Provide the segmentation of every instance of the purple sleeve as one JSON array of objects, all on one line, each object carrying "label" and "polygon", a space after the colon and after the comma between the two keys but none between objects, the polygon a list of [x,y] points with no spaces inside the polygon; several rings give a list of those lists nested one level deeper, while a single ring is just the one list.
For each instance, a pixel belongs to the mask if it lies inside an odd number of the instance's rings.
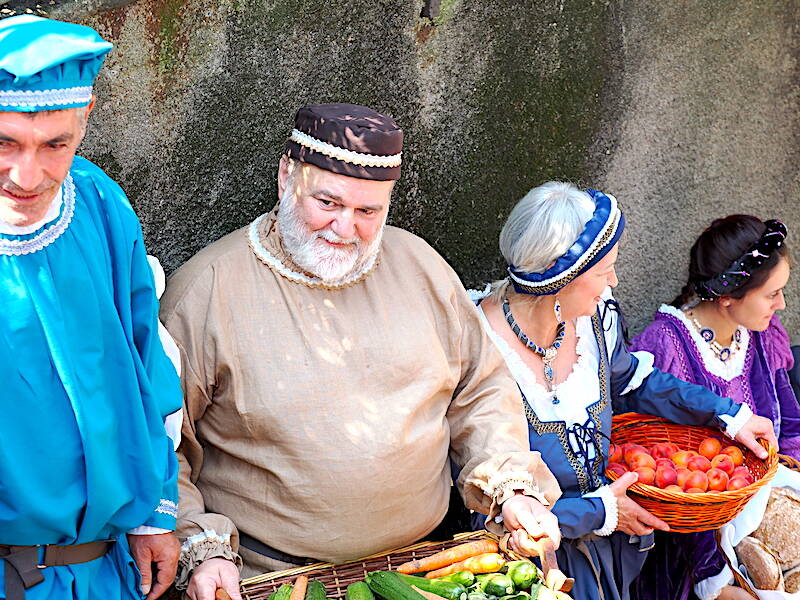
[{"label": "purple sleeve", "polygon": [[793,367],[794,361],[790,346],[789,337],[776,314],[763,334],[764,345],[767,361],[774,371],[775,384],[780,410],[780,431],[779,438],[780,452],[800,461],[800,405],[790,382],[787,371]]},{"label": "purple sleeve", "polygon": [[766,331],[762,334],[768,363],[775,370],[782,369],[789,371],[793,367],[794,363],[789,336],[781,323],[777,314],[774,314]]},{"label": "purple sleeve", "polygon": [[678,346],[675,331],[663,322],[656,321],[651,324],[631,341],[630,351],[646,351],[654,355],[654,367],[664,372],[672,375],[684,381],[693,382],[686,365],[682,351]]}]

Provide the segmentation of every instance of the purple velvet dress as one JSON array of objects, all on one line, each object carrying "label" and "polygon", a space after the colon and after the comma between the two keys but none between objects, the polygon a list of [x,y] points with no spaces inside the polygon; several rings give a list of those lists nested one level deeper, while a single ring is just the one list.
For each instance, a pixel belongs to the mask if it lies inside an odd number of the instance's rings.
[{"label": "purple velvet dress", "polygon": [[[705,343],[690,331],[691,324],[673,308],[662,306],[656,314],[652,323],[632,341],[632,350],[646,350],[655,356],[655,367],[686,381],[704,386],[717,394],[749,405],[753,413],[770,418],[773,422],[781,453],[800,459],[800,409],[787,373],[793,364],[789,338],[776,315],[765,332],[749,332],[747,346],[739,360],[741,367],[723,377],[716,365],[710,364],[708,350],[699,346]],[[693,584],[720,573],[726,564],[712,531],[695,534],[664,534],[656,531],[656,546],[649,554],[640,576],[632,585],[632,596],[641,600],[682,600],[695,598]]]}]

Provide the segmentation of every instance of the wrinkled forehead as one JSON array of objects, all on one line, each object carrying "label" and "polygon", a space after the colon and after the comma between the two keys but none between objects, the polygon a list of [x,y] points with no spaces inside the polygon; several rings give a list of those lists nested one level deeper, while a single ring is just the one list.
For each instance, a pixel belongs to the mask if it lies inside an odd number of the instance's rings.
[{"label": "wrinkled forehead", "polygon": [[46,111],[28,112],[20,112],[0,111],[0,131],[6,136],[13,135],[26,135],[43,136],[58,135],[69,132],[79,132],[82,128],[86,113],[86,107]]},{"label": "wrinkled forehead", "polygon": [[311,194],[326,192],[337,197],[342,200],[356,200],[389,201],[395,183],[394,179],[385,181],[365,179],[334,173],[311,164],[294,161],[292,176],[295,188]]}]

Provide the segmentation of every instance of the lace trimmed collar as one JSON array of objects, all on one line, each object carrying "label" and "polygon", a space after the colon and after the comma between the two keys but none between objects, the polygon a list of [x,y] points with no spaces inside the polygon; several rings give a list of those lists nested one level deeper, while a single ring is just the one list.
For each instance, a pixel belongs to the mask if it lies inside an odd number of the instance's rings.
[{"label": "lace trimmed collar", "polygon": [[726,381],[730,381],[739,376],[743,373],[750,340],[750,333],[746,328],[739,326],[741,337],[740,347],[739,351],[732,355],[729,361],[720,361],[709,345],[701,336],[689,319],[683,311],[670,305],[663,304],[659,307],[658,312],[672,317],[680,323],[689,335],[700,356],[706,371]]},{"label": "lace trimmed collar", "polygon": [[[62,199],[62,203],[60,214],[57,218],[48,220],[50,212],[36,230],[31,231],[26,234],[4,231],[3,235],[15,235],[20,237],[13,239],[0,238],[0,255],[9,255],[16,256],[34,253],[40,251],[54,242],[66,231],[72,220],[75,208],[75,187],[72,177],[68,174],[60,189],[58,196]],[[28,237],[33,232],[37,233]],[[20,228],[24,230],[30,228]]]},{"label": "lace trimmed collar", "polygon": [[283,277],[295,283],[299,283],[308,287],[328,289],[342,289],[363,281],[374,269],[378,263],[378,255],[374,256],[356,272],[345,278],[332,282],[327,282],[315,276],[305,273],[293,263],[287,253],[283,250],[275,224],[276,212],[274,210],[260,216],[249,225],[247,232],[249,246],[259,260]]}]

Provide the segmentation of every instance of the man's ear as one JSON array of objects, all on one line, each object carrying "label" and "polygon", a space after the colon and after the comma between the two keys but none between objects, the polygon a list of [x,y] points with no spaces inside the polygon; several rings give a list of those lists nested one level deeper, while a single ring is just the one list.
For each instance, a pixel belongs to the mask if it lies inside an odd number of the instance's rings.
[{"label": "man's ear", "polygon": [[289,177],[289,157],[285,154],[283,154],[279,162],[278,179],[278,202],[283,197]]}]

